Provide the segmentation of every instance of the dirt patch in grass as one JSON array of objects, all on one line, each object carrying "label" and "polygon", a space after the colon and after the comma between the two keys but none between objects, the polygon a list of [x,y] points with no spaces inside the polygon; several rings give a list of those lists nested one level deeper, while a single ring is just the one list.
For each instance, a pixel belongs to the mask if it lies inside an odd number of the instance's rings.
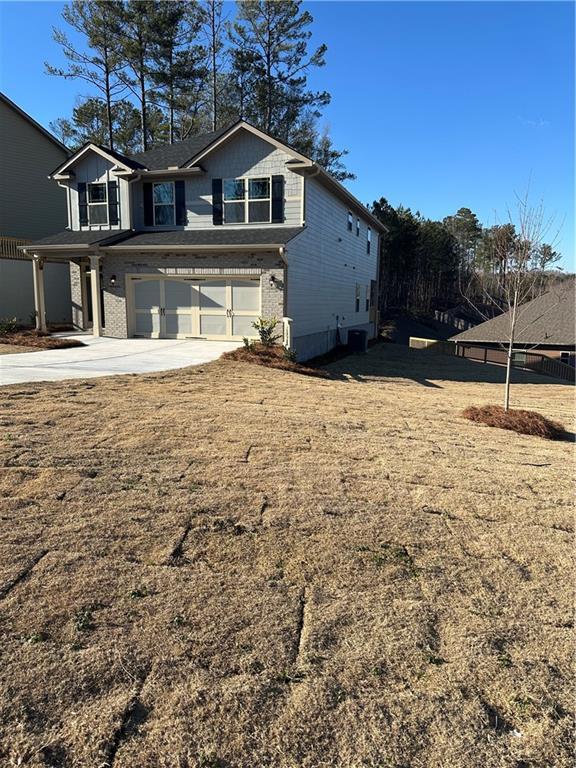
[{"label": "dirt patch in grass", "polygon": [[568,439],[569,434],[563,425],[548,418],[537,412],[519,409],[510,409],[506,411],[502,406],[490,405],[483,406],[469,406],[462,412],[462,416],[471,421],[480,423],[493,427],[515,431],[520,434],[531,435],[553,440],[561,440]]},{"label": "dirt patch in grass", "polygon": [[329,378],[329,374],[323,369],[307,366],[296,362],[289,359],[281,346],[276,345],[268,347],[258,343],[256,343],[248,347],[243,347],[223,354],[222,359],[239,362],[245,362],[262,366],[320,378]]},{"label": "dirt patch in grass", "polygon": [[14,351],[31,351],[40,350],[61,349],[85,346],[85,344],[79,340],[66,338],[54,337],[47,333],[43,333],[35,330],[15,330],[17,331],[7,333],[0,336],[0,354],[10,354],[11,351],[2,352],[2,347],[15,347],[20,348]]},{"label": "dirt patch in grass", "polygon": [[[368,354],[331,364],[329,381],[230,360],[165,373],[1,387],[0,399],[0,765],[30,768],[112,766],[116,768],[374,768],[382,766],[473,768],[572,767],[573,714],[573,489],[568,468],[572,445],[482,428],[457,416],[469,402],[496,402],[502,393],[501,369],[381,344]],[[514,374],[513,403],[568,424],[572,407],[572,387]]]}]

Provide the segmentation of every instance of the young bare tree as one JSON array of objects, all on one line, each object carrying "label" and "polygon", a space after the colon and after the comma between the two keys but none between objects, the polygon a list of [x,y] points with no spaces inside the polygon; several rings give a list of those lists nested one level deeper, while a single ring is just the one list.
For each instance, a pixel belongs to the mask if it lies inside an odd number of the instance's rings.
[{"label": "young bare tree", "polygon": [[[508,212],[510,226],[499,226],[483,251],[482,262],[474,264],[474,268],[467,271],[462,278],[461,291],[465,301],[487,320],[494,316],[490,309],[506,313],[507,320],[503,340],[500,345],[506,352],[506,372],[504,398],[504,410],[510,410],[510,385],[514,348],[518,335],[529,328],[535,321],[524,318],[526,304],[544,293],[549,286],[549,270],[558,260],[559,256],[550,245],[544,242],[553,224],[553,219],[546,216],[543,204],[530,205],[528,192],[522,197],[518,197],[515,217]],[[496,270],[490,267],[490,263],[497,266]]]}]

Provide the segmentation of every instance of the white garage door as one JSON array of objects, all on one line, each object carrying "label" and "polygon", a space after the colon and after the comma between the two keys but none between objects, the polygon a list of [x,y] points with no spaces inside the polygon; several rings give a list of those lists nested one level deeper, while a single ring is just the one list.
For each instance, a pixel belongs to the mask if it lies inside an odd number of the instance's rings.
[{"label": "white garage door", "polygon": [[256,335],[252,325],[260,314],[260,279],[207,279],[142,277],[130,277],[132,314],[131,323],[131,335],[152,338],[196,338],[236,340]]}]

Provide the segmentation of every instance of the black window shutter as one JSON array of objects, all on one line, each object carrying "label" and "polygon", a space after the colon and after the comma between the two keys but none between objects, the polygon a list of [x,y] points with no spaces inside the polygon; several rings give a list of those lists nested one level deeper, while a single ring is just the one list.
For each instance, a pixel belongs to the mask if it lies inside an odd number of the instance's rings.
[{"label": "black window shutter", "polygon": [[272,223],[284,223],[284,175],[273,175],[272,180]]},{"label": "black window shutter", "polygon": [[153,196],[152,183],[143,183],[143,191],[144,213],[144,226],[153,226],[154,222],[153,213]]},{"label": "black window shutter", "polygon": [[175,201],[176,225],[187,225],[187,214],[185,192],[185,180],[177,180],[175,183]]},{"label": "black window shutter", "polygon": [[86,183],[78,183],[77,187],[78,195],[79,216],[79,220],[80,226],[88,225],[88,216],[87,193],[87,187]]},{"label": "black window shutter", "polygon": [[117,225],[119,222],[119,211],[118,188],[118,181],[108,181],[108,200],[109,222],[110,225]]},{"label": "black window shutter", "polygon": [[223,208],[222,179],[214,178],[212,181],[212,203],[213,225],[223,225]]}]

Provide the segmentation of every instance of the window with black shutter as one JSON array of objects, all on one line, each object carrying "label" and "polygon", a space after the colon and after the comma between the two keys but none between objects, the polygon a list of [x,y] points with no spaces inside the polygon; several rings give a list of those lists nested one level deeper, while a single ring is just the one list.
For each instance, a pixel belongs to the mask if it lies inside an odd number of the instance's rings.
[{"label": "window with black shutter", "polygon": [[187,213],[185,191],[185,180],[177,180],[175,183],[175,211],[176,225],[181,226],[185,226],[187,223]]},{"label": "window with black shutter", "polygon": [[111,226],[119,224],[119,210],[118,187],[118,181],[108,181],[108,209],[109,223]]},{"label": "window with black shutter", "polygon": [[272,178],[272,214],[271,219],[273,223],[284,223],[284,175],[274,175]]},{"label": "window with black shutter", "polygon": [[213,225],[223,225],[223,190],[222,179],[214,178],[212,181],[212,209]]},{"label": "window with black shutter", "polygon": [[77,187],[78,195],[79,219],[80,226],[84,226],[88,225],[88,215],[87,192],[87,187],[86,183],[78,183]]},{"label": "window with black shutter", "polygon": [[144,221],[144,226],[154,226],[153,202],[152,183],[146,183],[143,184]]}]

